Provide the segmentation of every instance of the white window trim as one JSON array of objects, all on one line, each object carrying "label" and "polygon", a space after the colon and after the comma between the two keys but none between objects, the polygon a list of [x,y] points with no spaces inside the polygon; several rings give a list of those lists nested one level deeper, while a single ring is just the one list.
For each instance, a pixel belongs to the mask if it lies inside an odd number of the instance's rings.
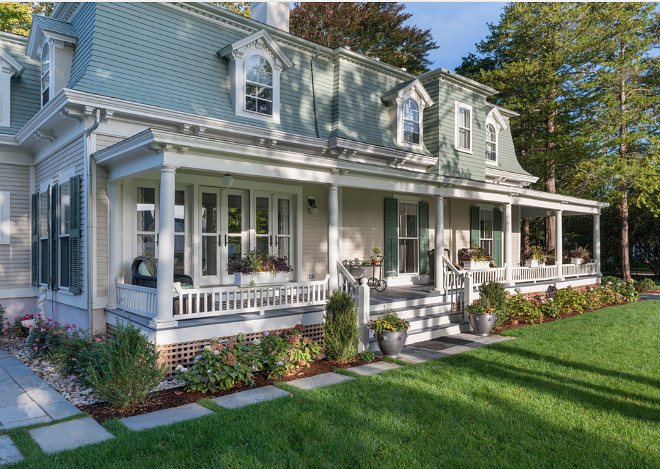
[{"label": "white window trim", "polygon": [[[494,251],[494,208],[486,208],[480,207],[479,216],[479,248],[483,240],[491,242],[492,250]],[[491,238],[482,238],[481,233],[481,212],[490,212],[491,222]],[[489,255],[492,256],[494,252],[490,252]]]},{"label": "white window trim", "polygon": [[[425,107],[425,103],[412,88],[403,93],[396,99],[397,105],[397,143],[401,146],[408,149],[421,149],[423,146],[423,112]],[[404,140],[404,104],[408,99],[412,99],[418,105],[419,143],[415,144]]]},{"label": "white window trim", "polygon": [[[486,121],[486,130],[488,125],[492,125],[495,135],[495,141],[494,139],[495,147],[495,160],[489,160],[484,154],[486,164],[497,166],[499,166],[499,127],[495,121],[489,117]],[[488,142],[486,139],[486,153],[488,149]]]},{"label": "white window trim", "polygon": [[0,127],[10,127],[11,95],[11,78],[20,76],[24,72],[24,67],[5,51],[0,48]]},{"label": "white window trim", "polygon": [[[455,149],[458,151],[470,154],[473,154],[473,137],[474,131],[473,120],[473,111],[472,106],[455,100]],[[458,141],[459,143],[459,110],[461,107],[470,111],[470,149],[459,147]]]},{"label": "white window trim", "polygon": [[[243,63],[242,78],[242,94],[241,98],[242,102],[241,110],[243,115],[253,118],[263,118],[268,121],[273,121],[276,113],[275,110],[275,103],[278,102],[277,117],[277,122],[279,122],[279,73],[276,87],[276,79],[275,81],[276,69],[272,59],[263,53],[254,53],[256,54],[247,55]],[[254,56],[264,58],[270,65],[272,72],[272,92],[271,113],[270,115],[254,111],[246,110],[247,84],[247,61]],[[276,98],[276,89],[278,90],[277,97],[277,101]]]},{"label": "white window trim", "polygon": [[[69,288],[68,286],[63,286],[62,281],[63,277],[62,272],[62,251],[60,248],[61,239],[65,238],[70,239],[70,231],[65,233],[61,233],[62,221],[64,214],[62,203],[61,187],[65,184],[70,183],[70,177],[63,178],[68,174],[66,173],[60,173],[58,177],[58,188],[57,201],[58,205],[57,209],[59,214],[58,219],[58,243],[57,250],[58,274],[57,279],[59,288],[68,292]],[[71,187],[69,187],[69,209],[71,206]],[[70,278],[70,263],[68,273]],[[72,168],[74,175],[75,173],[75,168]]]},{"label": "white window trim", "polygon": [[11,238],[11,226],[10,195],[10,191],[0,191],[0,244],[10,244]]},{"label": "white window trim", "polygon": [[[408,236],[404,237],[401,236],[397,209],[397,237],[399,241],[402,239],[406,240],[411,239],[417,241],[417,248],[415,253],[417,266],[417,270],[414,272],[401,272],[400,264],[397,266],[399,271],[399,275],[419,276],[420,260],[419,256],[420,236],[420,224],[419,201],[415,201],[413,197],[397,197],[399,207],[402,204],[409,204],[417,206],[417,212],[416,216],[417,220],[417,237],[412,237]],[[399,258],[398,261],[400,263],[402,258]],[[397,242],[397,244],[397,250],[399,247]]]},{"label": "white window trim", "polygon": [[[46,39],[39,50],[39,58],[41,62],[44,48],[48,47],[49,53],[48,76],[48,102],[52,101],[53,95],[52,91],[54,88],[54,82],[53,63],[54,53],[52,45],[52,41]],[[42,63],[40,63],[40,86],[41,92],[40,97],[41,107],[48,103],[43,103],[43,94],[45,90],[43,83],[44,72],[43,70]]]}]

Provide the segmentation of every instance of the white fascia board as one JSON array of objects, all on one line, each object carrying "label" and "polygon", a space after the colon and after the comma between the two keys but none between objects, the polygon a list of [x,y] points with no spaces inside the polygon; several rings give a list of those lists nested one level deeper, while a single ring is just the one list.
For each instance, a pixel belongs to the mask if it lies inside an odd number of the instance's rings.
[{"label": "white fascia board", "polygon": [[0,61],[7,63],[13,71],[13,76],[16,77],[20,76],[23,72],[25,68],[8,53],[0,48]]},{"label": "white fascia board", "polygon": [[22,144],[46,123],[47,121],[56,116],[67,102],[68,99],[64,89],[59,92],[26,123],[16,135],[16,139],[19,144]]},{"label": "white fascia board", "polygon": [[294,64],[288,56],[284,52],[272,37],[264,28],[254,33],[221,49],[218,53],[221,57],[226,57],[231,54],[236,50],[242,48],[251,43],[260,39],[264,40],[264,43],[278,59],[283,67],[283,71],[288,69],[294,66]]},{"label": "white fascia board", "polygon": [[467,87],[473,91],[483,94],[487,97],[497,94],[497,90],[474,80],[464,77],[449,70],[442,68],[438,68],[417,76],[422,81],[429,80],[435,78],[442,78],[463,87]]},{"label": "white fascia board", "polygon": [[516,173],[495,168],[491,167],[485,167],[485,174],[486,176],[507,178],[505,179],[510,180],[518,181],[522,182],[535,183],[539,178],[535,176],[527,174]]}]

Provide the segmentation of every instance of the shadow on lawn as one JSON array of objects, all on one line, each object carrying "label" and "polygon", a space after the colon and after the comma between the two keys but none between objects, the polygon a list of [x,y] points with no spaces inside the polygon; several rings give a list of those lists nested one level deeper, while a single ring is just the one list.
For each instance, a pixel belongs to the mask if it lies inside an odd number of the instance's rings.
[{"label": "shadow on lawn", "polygon": [[505,347],[496,347],[497,351],[509,354],[546,362],[573,369],[577,369],[610,377],[625,379],[657,388],[660,388],[660,380],[648,377],[635,375],[617,370],[612,370],[582,363],[563,359],[553,356],[527,350],[523,348]]},{"label": "shadow on lawn", "polygon": [[[611,388],[605,385],[600,385],[587,381],[545,371],[537,371],[524,367],[512,368],[510,364],[501,363],[490,359],[484,359],[473,356],[464,356],[462,360],[453,361],[452,365],[472,370],[472,372],[498,379],[505,380],[512,384],[534,389],[543,393],[554,395],[558,398],[571,401],[579,405],[619,414],[626,417],[648,422],[660,422],[660,408],[658,399]],[[571,367],[583,371],[587,368],[578,363]],[[542,354],[531,353],[538,356],[534,360],[544,361]],[[509,349],[498,348],[498,352],[502,351],[509,352]],[[534,367],[533,363],[529,363],[528,367]],[[530,358],[527,354],[522,353],[526,358]],[[610,397],[615,394],[619,399]],[[625,401],[621,399],[632,399]]]}]

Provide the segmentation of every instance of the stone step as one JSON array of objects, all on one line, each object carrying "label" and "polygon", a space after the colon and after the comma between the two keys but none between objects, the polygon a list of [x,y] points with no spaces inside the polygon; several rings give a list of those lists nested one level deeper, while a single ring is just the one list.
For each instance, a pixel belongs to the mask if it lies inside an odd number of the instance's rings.
[{"label": "stone step", "polygon": [[[395,308],[389,308],[403,318],[408,319],[441,314],[456,313],[452,311],[452,305],[449,303],[440,303],[436,304],[415,306],[410,306]],[[384,310],[374,310],[372,306],[370,317],[375,318],[382,315]]]},{"label": "stone step", "polygon": [[382,311],[385,309],[395,309],[414,308],[423,306],[448,304],[450,304],[444,301],[444,297],[439,295],[434,296],[431,295],[420,298],[408,299],[389,302],[377,303],[371,305],[371,311],[377,313]]}]

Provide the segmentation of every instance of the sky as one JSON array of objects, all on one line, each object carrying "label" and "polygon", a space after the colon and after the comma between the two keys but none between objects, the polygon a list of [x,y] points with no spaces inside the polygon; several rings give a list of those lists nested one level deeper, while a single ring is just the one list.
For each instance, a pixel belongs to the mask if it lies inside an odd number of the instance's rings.
[{"label": "sky", "polygon": [[489,32],[487,23],[497,23],[502,9],[505,3],[501,2],[405,2],[406,6],[405,12],[412,13],[412,17],[408,20],[408,24],[417,26],[421,29],[430,29],[434,40],[441,47],[430,52],[429,57],[432,63],[431,69],[441,67],[452,71],[462,62],[462,58],[472,52],[476,52],[475,44],[485,38]]}]

